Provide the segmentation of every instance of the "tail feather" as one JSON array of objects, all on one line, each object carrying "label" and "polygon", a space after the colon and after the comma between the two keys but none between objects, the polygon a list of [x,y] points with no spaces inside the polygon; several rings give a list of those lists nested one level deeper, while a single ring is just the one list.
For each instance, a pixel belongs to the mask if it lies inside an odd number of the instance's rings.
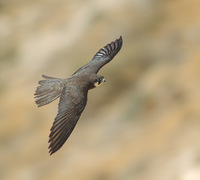
[{"label": "tail feather", "polygon": [[41,76],[46,79],[44,80],[40,80],[38,83],[39,85],[36,90],[34,95],[35,95],[36,100],[35,101],[38,106],[39,107],[43,106],[47,104],[48,104],[56,99],[61,95],[63,87],[64,87],[64,79],[61,79],[47,76],[43,75]]}]

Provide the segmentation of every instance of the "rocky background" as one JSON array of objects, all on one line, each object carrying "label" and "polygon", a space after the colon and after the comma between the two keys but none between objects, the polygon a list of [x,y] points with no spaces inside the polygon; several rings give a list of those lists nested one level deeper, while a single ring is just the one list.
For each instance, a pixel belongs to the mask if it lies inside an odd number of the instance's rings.
[{"label": "rocky background", "polygon": [[[0,180],[7,180],[67,180],[184,180],[200,180],[200,0],[103,0],[99,1],[83,0],[34,0],[16,0],[12,1],[0,0]],[[124,43],[120,52],[113,61],[104,67],[99,73],[105,76],[107,82],[98,88],[90,92],[88,104],[71,136],[62,148],[51,157],[48,153],[48,134],[57,110],[58,100],[42,108],[37,108],[34,102],[33,94],[42,74],[62,78],[70,76],[77,69],[89,61],[100,48],[119,37],[123,36]]]}]

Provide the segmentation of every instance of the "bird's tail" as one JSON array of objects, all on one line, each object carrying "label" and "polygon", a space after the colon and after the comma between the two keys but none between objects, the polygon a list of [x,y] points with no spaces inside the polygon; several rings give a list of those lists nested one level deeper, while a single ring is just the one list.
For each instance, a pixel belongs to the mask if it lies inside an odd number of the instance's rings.
[{"label": "bird's tail", "polygon": [[43,106],[47,104],[48,104],[56,99],[61,95],[63,87],[64,87],[64,79],[62,79],[51,77],[44,75],[41,76],[45,79],[38,82],[39,85],[36,90],[34,95],[36,99],[35,102],[38,106],[39,107]]}]

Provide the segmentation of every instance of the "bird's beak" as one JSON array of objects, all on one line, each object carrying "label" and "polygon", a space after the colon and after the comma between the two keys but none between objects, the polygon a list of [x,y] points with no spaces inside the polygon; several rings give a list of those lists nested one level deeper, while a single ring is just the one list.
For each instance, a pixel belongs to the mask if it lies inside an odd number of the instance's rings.
[{"label": "bird's beak", "polygon": [[106,82],[106,79],[104,78],[103,77],[102,82]]}]

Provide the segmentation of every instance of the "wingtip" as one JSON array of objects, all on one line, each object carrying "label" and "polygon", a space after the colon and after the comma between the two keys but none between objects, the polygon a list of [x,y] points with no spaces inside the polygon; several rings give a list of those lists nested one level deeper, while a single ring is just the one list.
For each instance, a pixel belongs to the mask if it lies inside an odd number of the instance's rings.
[{"label": "wingtip", "polygon": [[118,46],[116,46],[117,52],[116,54],[120,51],[122,46],[123,42],[122,36],[121,36],[113,42],[109,43],[111,44],[114,43]]},{"label": "wingtip", "polygon": [[120,48],[121,49],[123,42],[122,36],[120,36],[120,39],[119,37],[118,41]]},{"label": "wingtip", "polygon": [[53,151],[49,151],[49,155],[52,156],[54,152]]},{"label": "wingtip", "polygon": [[52,155],[54,153],[52,149],[51,148],[47,148],[49,149],[49,154]]},{"label": "wingtip", "polygon": [[60,149],[55,149],[52,147],[48,147],[49,151],[49,155],[51,156]]},{"label": "wingtip", "polygon": [[50,143],[49,148],[48,146],[50,157],[53,153],[57,152],[53,150],[51,146],[51,145]]}]

